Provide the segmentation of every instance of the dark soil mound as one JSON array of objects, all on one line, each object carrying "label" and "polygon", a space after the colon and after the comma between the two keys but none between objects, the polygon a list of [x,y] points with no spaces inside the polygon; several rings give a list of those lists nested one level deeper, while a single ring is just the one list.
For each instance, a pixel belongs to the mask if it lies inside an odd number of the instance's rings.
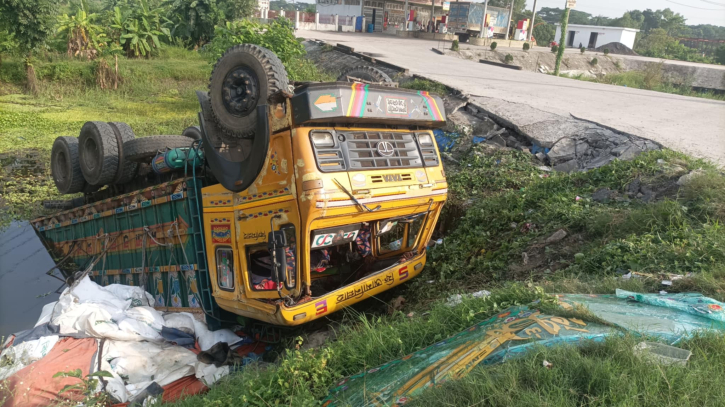
[{"label": "dark soil mound", "polygon": [[601,46],[595,49],[596,52],[604,52],[605,48],[609,49],[609,53],[613,54],[630,55],[639,55],[624,44],[617,42],[612,42]]}]

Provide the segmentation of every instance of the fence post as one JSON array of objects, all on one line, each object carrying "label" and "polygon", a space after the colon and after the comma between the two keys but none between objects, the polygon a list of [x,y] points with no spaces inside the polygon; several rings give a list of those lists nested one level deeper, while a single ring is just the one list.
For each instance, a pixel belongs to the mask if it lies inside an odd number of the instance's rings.
[{"label": "fence post", "polygon": [[338,31],[339,23],[339,18],[338,14],[335,14],[334,19],[334,27],[335,25],[334,31]]},{"label": "fence post", "polygon": [[300,13],[299,11],[295,11],[295,29],[299,29],[300,27],[300,23],[299,25],[300,19]]},{"label": "fence post", "polygon": [[315,30],[319,30],[319,12],[316,12],[315,15]]},{"label": "fence post", "polygon": [[361,32],[364,33],[366,32],[366,19],[364,15],[362,17],[362,28]]}]

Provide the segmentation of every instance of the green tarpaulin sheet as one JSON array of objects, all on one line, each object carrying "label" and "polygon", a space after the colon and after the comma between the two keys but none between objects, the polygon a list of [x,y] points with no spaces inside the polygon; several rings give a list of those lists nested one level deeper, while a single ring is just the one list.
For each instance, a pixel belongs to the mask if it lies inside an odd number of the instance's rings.
[{"label": "green tarpaulin sheet", "polygon": [[[331,390],[323,405],[328,407],[345,405],[364,406],[402,405],[429,387],[462,377],[475,367],[499,363],[509,358],[521,356],[534,346],[550,346],[563,343],[578,344],[590,341],[602,341],[606,336],[621,333],[616,329],[602,324],[586,322],[578,319],[543,314],[532,305],[512,307],[447,339],[403,357],[344,379]],[[560,305],[566,309],[582,304],[600,318],[623,329],[660,338],[672,344],[699,330],[725,330],[722,313],[724,304],[698,294],[639,294],[618,290],[616,295],[558,295]]]}]

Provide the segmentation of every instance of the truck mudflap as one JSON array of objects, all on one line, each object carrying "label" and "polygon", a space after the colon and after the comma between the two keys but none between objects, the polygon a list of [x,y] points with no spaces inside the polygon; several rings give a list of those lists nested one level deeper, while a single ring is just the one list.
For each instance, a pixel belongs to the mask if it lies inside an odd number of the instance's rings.
[{"label": "truck mudflap", "polygon": [[293,326],[302,324],[327,315],[390,289],[415,277],[422,271],[426,260],[426,252],[423,253],[403,263],[399,263],[369,276],[352,284],[346,286],[320,297],[314,298],[307,302],[289,307],[283,305],[279,306],[275,315],[277,322],[281,325]]}]

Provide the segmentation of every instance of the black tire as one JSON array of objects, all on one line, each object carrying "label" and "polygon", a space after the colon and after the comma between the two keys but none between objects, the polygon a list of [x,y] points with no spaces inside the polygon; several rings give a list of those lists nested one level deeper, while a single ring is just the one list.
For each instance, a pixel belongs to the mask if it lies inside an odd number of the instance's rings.
[{"label": "black tire", "polygon": [[176,135],[158,135],[134,139],[128,142],[124,143],[124,151],[126,159],[139,163],[148,163],[160,151],[170,148],[189,148],[193,141],[188,137]]},{"label": "black tire", "polygon": [[253,135],[256,127],[256,105],[266,104],[269,96],[280,90],[287,90],[289,81],[286,70],[277,56],[269,50],[263,47],[251,44],[241,44],[228,49],[222,57],[216,62],[210,78],[209,93],[214,119],[225,133],[233,137],[241,138]]},{"label": "black tire", "polygon": [[350,77],[360,79],[369,82],[381,82],[388,83],[392,82],[391,78],[387,74],[376,68],[368,66],[358,66],[350,68],[343,71],[337,79],[338,82],[354,82],[354,79],[350,79]]},{"label": "black tire", "polygon": [[131,128],[127,123],[119,122],[109,122],[108,124],[111,126],[117,139],[119,148],[118,147],[119,167],[116,176],[113,182],[115,184],[122,184],[131,181],[136,175],[138,171],[138,163],[125,159],[123,144],[128,141],[135,139],[135,135]]},{"label": "black tire", "polygon": [[86,122],[81,129],[79,140],[80,160],[80,166],[86,181],[92,185],[98,186],[112,183],[117,174],[119,162],[118,151],[118,141],[112,128],[108,123],[102,122]]},{"label": "black tire", "polygon": [[52,147],[51,158],[51,174],[58,191],[62,194],[69,194],[81,192],[86,187],[86,181],[81,170],[79,158],[79,140],[75,137],[66,136],[56,137]]},{"label": "black tire", "polygon": [[190,138],[194,140],[201,140],[201,131],[199,127],[200,126],[191,126],[187,128],[182,132],[182,136],[184,136]]}]

